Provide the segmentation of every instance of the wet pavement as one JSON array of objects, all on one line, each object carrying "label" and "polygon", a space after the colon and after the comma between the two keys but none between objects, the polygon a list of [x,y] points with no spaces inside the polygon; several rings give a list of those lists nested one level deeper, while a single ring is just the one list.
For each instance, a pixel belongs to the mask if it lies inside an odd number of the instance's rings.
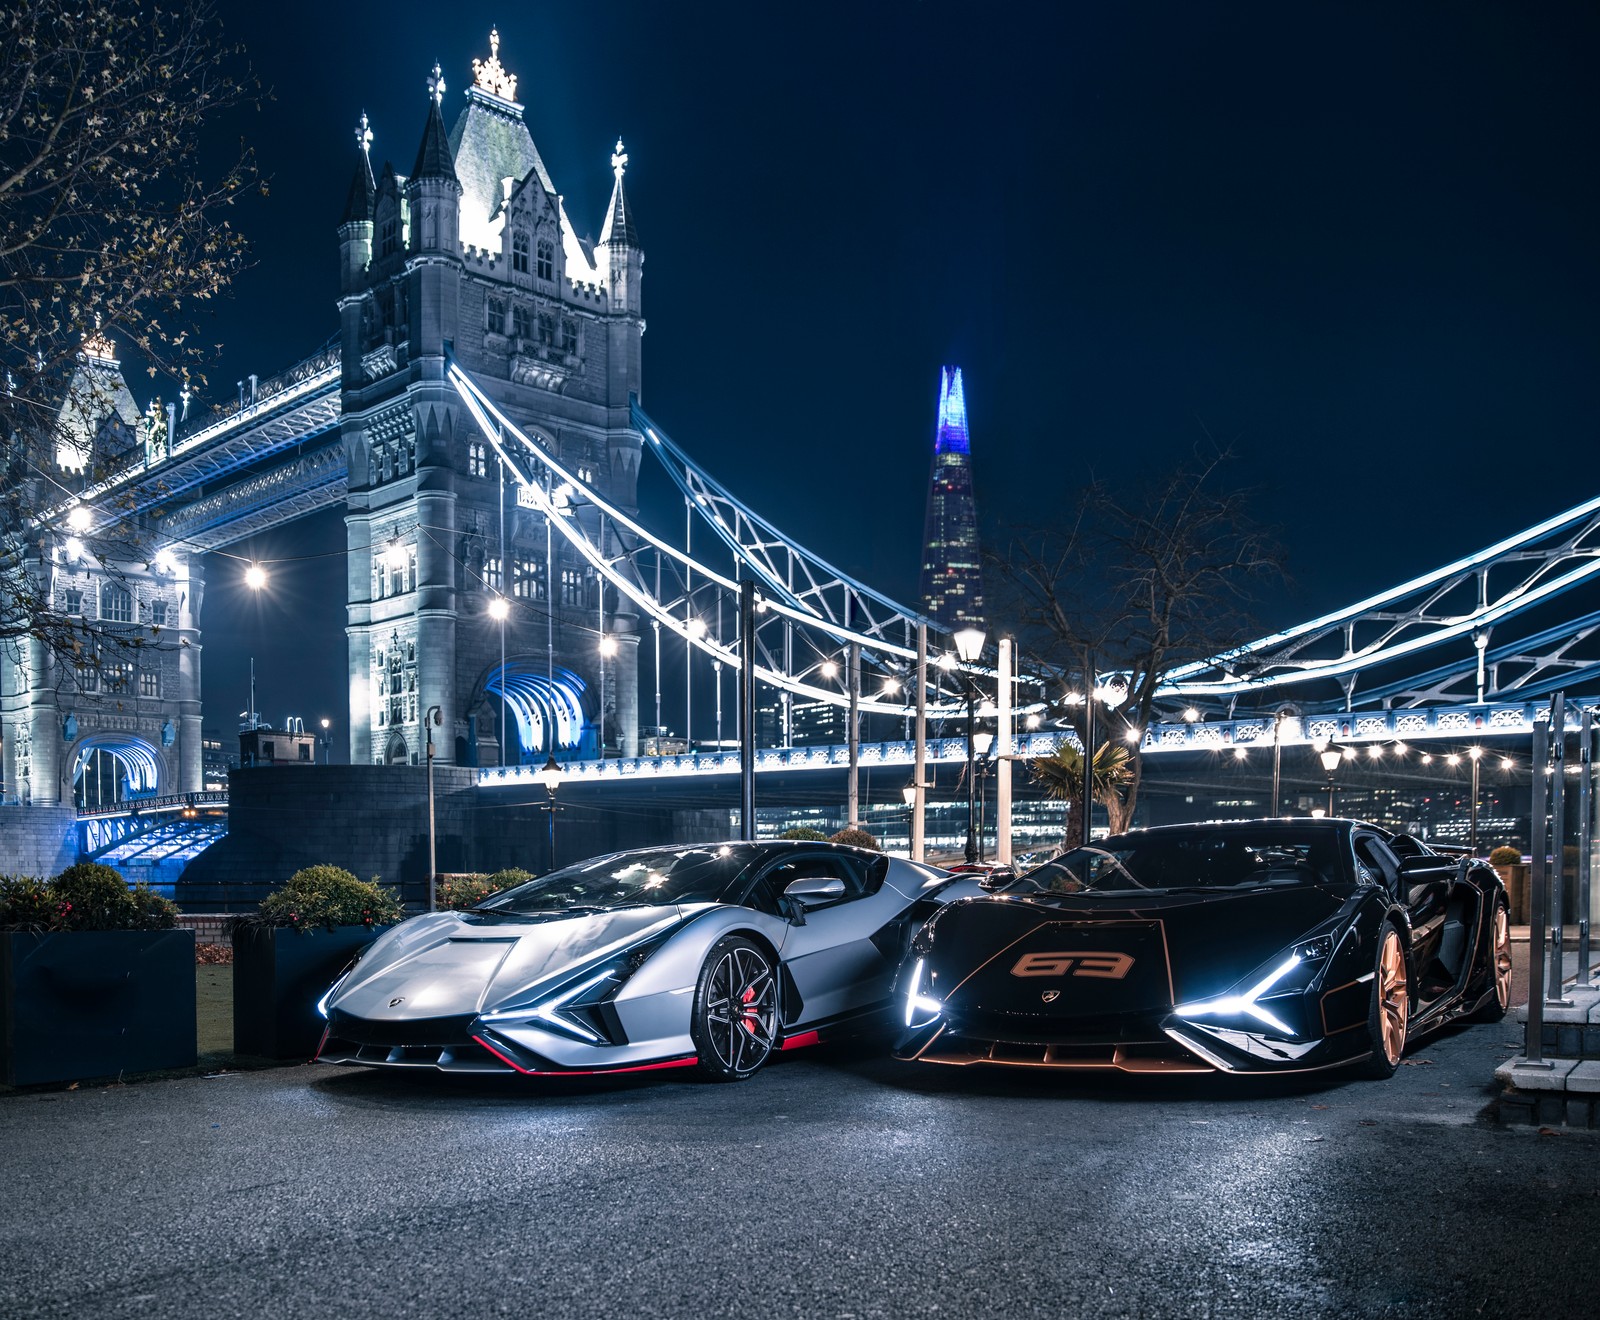
[{"label": "wet pavement", "polygon": [[1493,1067],[1518,1049],[1513,1026],[1467,1027],[1421,1045],[1391,1081],[1088,1078],[897,1064],[863,1048],[800,1051],[741,1085],[706,1084],[672,1072],[583,1084],[378,1074],[321,1065],[0,1099],[0,1316],[811,1315],[1357,1316],[1592,1315],[1600,1292],[1600,1135],[1497,1129],[1488,1118]]}]

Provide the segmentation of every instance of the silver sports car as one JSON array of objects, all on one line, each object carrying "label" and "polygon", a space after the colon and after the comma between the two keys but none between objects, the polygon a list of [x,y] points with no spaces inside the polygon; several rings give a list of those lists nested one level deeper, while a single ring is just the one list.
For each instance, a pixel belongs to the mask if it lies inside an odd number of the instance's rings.
[{"label": "silver sports car", "polygon": [[542,1075],[632,1071],[695,1066],[720,1081],[746,1079],[777,1050],[809,1045],[830,1032],[888,1022],[893,976],[915,930],[942,902],[979,893],[977,880],[846,846],[801,842],[735,842],[629,851],[593,859],[508,889],[469,911],[433,913],[406,921],[378,938],[329,990],[319,1006],[329,1024],[318,1057],[328,1062]]}]

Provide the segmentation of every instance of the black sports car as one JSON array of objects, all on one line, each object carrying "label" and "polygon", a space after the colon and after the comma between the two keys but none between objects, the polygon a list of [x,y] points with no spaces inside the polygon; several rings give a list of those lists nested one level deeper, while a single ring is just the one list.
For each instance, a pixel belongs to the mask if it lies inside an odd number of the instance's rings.
[{"label": "black sports car", "polygon": [[904,1027],[895,1051],[899,1058],[929,1062],[1157,1072],[1294,1072],[1354,1065],[1376,1078],[1392,1075],[1409,1041],[1469,1014],[1497,1020],[1507,1009],[1511,975],[1508,903],[1497,873],[1481,861],[1446,855],[1404,835],[1349,820],[1281,819],[1161,827],[1118,835],[1072,851],[1020,876],[996,894],[955,902],[941,909],[917,935],[897,980]]}]

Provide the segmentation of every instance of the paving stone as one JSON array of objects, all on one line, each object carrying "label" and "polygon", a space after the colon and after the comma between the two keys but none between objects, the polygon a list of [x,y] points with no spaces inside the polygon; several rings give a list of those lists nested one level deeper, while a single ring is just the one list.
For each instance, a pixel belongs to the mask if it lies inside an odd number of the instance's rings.
[{"label": "paving stone", "polygon": [[1600,1093],[1600,1060],[1589,1060],[1577,1063],[1567,1075],[1565,1085],[1568,1092],[1579,1092]]},{"label": "paving stone", "polygon": [[1496,1077],[1521,1090],[1532,1092],[1565,1091],[1567,1075],[1578,1065],[1576,1060],[1568,1059],[1546,1060],[1550,1067],[1531,1067],[1524,1056],[1516,1056],[1496,1068]]}]

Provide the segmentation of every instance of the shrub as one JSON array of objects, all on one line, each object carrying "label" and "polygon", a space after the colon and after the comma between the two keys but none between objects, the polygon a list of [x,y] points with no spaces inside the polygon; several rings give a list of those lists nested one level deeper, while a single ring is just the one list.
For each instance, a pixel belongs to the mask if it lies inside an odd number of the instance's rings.
[{"label": "shrub", "polygon": [[1519,849],[1508,846],[1498,846],[1491,851],[1488,858],[1491,865],[1500,866],[1520,864],[1522,860],[1522,855]]},{"label": "shrub", "polygon": [[471,873],[453,874],[441,877],[436,888],[436,902],[441,910],[464,910],[475,906],[495,893],[534,878],[531,873],[517,868],[510,868],[487,875]]},{"label": "shrub", "polygon": [[261,902],[258,920],[264,924],[301,930],[354,925],[370,926],[395,924],[404,918],[401,906],[393,895],[378,884],[376,877],[370,882],[362,882],[346,869],[329,865],[317,865],[297,871],[284,886]]},{"label": "shrub", "polygon": [[795,827],[783,832],[779,837],[780,839],[813,842],[828,841],[828,836],[821,831],[810,827]]},{"label": "shrub", "polygon": [[60,915],[60,901],[49,882],[40,877],[0,877],[0,929],[22,931],[43,931],[55,929]]},{"label": "shrub", "polygon": [[876,851],[882,851],[880,843],[872,834],[857,826],[849,826],[831,836],[830,842]]},{"label": "shrub", "polygon": [[30,878],[0,878],[0,929],[40,931],[166,930],[174,926],[179,911],[175,904],[141,884],[131,890],[118,871],[99,863],[80,863],[66,869],[51,882]]}]

